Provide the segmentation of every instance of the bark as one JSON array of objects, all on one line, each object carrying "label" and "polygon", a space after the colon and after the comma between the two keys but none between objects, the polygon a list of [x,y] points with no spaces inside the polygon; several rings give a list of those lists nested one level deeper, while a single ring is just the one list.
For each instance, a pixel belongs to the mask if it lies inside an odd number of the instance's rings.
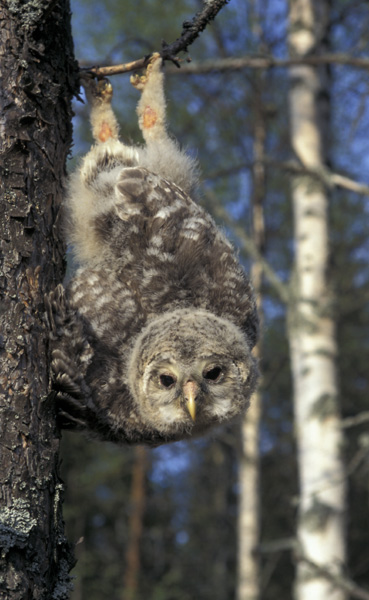
[{"label": "bark", "polygon": [[70,586],[68,573],[72,563],[71,551],[64,536],[61,509],[62,485],[57,472],[59,441],[53,412],[48,400],[48,336],[43,320],[43,296],[55,283],[61,281],[64,270],[64,248],[58,237],[56,226],[62,191],[62,179],[65,174],[65,162],[71,141],[71,98],[77,83],[70,27],[69,0],[47,0],[16,2],[0,0],[0,63],[2,80],[0,86],[0,245],[0,441],[0,597],[13,600],[67,598]]},{"label": "bark", "polygon": [[[239,478],[240,491],[238,535],[238,579],[237,596],[238,600],[257,600],[260,596],[260,575],[259,554],[255,551],[260,542],[260,454],[259,444],[262,395],[259,388],[252,397],[250,407],[242,423],[241,431],[242,449]],[[253,235],[255,246],[261,257],[264,249],[264,225],[263,202],[265,194],[265,169],[264,162],[266,131],[261,96],[260,81],[256,81],[254,135],[253,156],[254,154],[252,207],[253,221]],[[261,290],[263,271],[262,261],[255,259],[251,269],[251,277],[256,295],[259,315],[261,320]],[[261,338],[253,351],[257,358],[261,358]]]},{"label": "bark", "polygon": [[[308,565],[309,560],[338,574],[342,572],[345,561],[345,479],[341,454],[342,444],[338,398],[335,327],[328,275],[329,257],[328,192],[322,182],[307,175],[294,178],[292,193],[294,211],[295,267],[293,286],[293,299],[290,305],[289,322],[289,339],[291,352],[300,488],[300,498],[297,535],[299,546],[298,554],[308,560],[298,562],[295,595],[298,600],[343,600],[346,592],[333,586],[322,573]],[[290,108],[292,146],[303,166],[309,169],[322,169],[327,163],[327,144],[329,129],[329,77],[326,69],[302,66],[291,68],[289,100]],[[328,33],[326,27],[329,15],[329,2],[320,0],[293,0],[290,4],[290,49],[293,56],[303,56],[310,51],[323,48]]]}]

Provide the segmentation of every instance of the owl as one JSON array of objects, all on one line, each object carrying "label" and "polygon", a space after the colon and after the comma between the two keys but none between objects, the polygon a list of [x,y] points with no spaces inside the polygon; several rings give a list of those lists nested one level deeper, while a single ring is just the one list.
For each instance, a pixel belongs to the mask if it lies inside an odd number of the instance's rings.
[{"label": "owl", "polygon": [[192,198],[196,197],[197,165],[169,135],[166,124],[162,61],[158,54],[153,54],[144,75],[131,78],[132,83],[141,93],[137,109],[139,125],[145,141],[144,147],[129,146],[119,141],[117,121],[111,107],[112,85],[106,80],[88,86],[87,93],[91,106],[91,123],[95,144],[70,179],[66,208],[66,233],[80,267],[65,289],[59,285],[46,299],[50,335],[52,383],[60,427],[84,430],[101,439],[121,443],[144,443],[153,446],[202,434],[212,427],[234,419],[246,410],[257,379],[257,366],[251,352],[257,338],[258,319],[251,285],[230,243],[208,215]]}]

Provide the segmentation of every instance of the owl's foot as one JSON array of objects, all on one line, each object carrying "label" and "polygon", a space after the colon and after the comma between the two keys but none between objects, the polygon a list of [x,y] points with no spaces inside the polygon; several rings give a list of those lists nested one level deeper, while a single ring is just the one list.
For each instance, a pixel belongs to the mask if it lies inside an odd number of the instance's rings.
[{"label": "owl's foot", "polygon": [[103,78],[97,82],[96,89],[96,98],[102,103],[111,103],[112,98],[113,94],[113,87],[111,83],[107,78]]},{"label": "owl's foot", "polygon": [[99,143],[104,143],[111,139],[118,140],[118,126],[117,121],[112,109],[111,104],[113,93],[113,87],[109,80],[105,78],[98,81],[97,83],[93,80],[89,80],[84,83],[87,98],[91,105],[91,114],[90,118],[92,126],[92,131],[95,141]]},{"label": "owl's foot", "polygon": [[139,119],[139,125],[145,139],[148,143],[152,140],[167,139],[167,135],[165,122],[166,118],[165,114],[164,77],[162,70],[162,64],[163,62],[159,53],[154,53],[150,59],[144,75],[136,75],[131,77],[131,84],[143,93],[137,107],[137,112]]},{"label": "owl's foot", "polygon": [[133,86],[134,87],[139,90],[142,91],[149,81],[150,77],[153,72],[161,72],[162,62],[159,52],[158,54],[157,52],[152,54],[149,61],[145,71],[143,75],[134,74],[130,77],[130,81]]}]

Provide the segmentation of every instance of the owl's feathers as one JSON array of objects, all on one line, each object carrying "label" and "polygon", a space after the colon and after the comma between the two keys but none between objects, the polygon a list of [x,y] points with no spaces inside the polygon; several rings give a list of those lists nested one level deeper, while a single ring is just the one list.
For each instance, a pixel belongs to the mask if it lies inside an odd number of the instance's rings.
[{"label": "owl's feathers", "polygon": [[111,87],[109,83],[89,93],[92,106],[91,122],[97,143],[86,156],[78,172],[72,175],[67,203],[68,213],[67,231],[80,267],[65,291],[60,285],[46,300],[51,333],[53,385],[62,426],[88,430],[102,438],[117,442],[158,444],[202,433],[212,426],[232,419],[245,410],[257,379],[257,368],[251,352],[257,337],[258,320],[251,286],[230,244],[207,213],[190,198],[198,176],[196,166],[167,135],[161,61],[155,54],[145,76],[132,82],[143,92],[138,105],[139,123],[146,142],[144,149],[126,146],[117,139],[118,127],[110,105]]}]

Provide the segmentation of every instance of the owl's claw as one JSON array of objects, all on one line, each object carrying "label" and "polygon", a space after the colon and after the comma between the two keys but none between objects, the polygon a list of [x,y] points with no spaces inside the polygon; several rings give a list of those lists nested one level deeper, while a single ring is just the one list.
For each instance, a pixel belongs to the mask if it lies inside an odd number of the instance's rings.
[{"label": "owl's claw", "polygon": [[150,58],[144,74],[142,75],[135,74],[130,77],[130,81],[133,86],[137,89],[141,91],[143,90],[149,80],[151,73],[155,70],[161,70],[162,61],[161,57],[159,53],[155,52]]},{"label": "owl's claw", "polygon": [[101,102],[106,103],[111,103],[112,98],[113,94],[113,87],[110,81],[106,78],[99,80],[96,87],[96,96]]},{"label": "owl's claw", "polygon": [[84,88],[86,93],[86,97],[92,106],[106,104],[110,104],[112,99],[113,93],[113,87],[111,83],[107,78],[103,78],[97,81],[94,79],[90,79],[84,78],[82,82]]}]

